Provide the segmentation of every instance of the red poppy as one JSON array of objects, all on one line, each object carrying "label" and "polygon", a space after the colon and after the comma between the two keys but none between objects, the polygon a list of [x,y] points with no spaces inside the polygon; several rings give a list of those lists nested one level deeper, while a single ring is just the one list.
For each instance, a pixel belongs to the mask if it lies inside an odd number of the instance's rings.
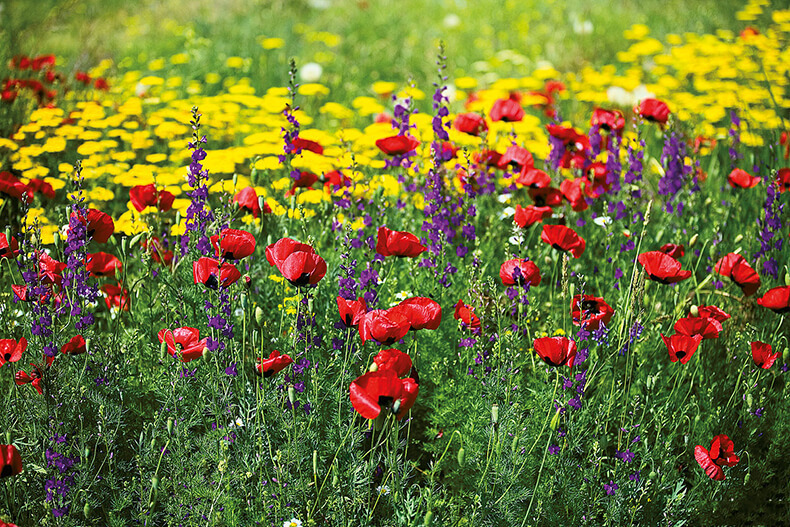
[{"label": "red poppy", "polygon": [[34,178],[30,178],[27,184],[28,188],[35,193],[39,193],[45,197],[49,199],[54,199],[56,195],[53,187],[50,183],[43,180]]},{"label": "red poppy", "polygon": [[440,305],[435,301],[429,298],[423,297],[412,297],[401,302],[397,305],[390,309],[390,311],[395,310],[404,314],[409,321],[412,330],[428,329],[433,330],[437,329],[441,322],[442,313]]},{"label": "red poppy", "polygon": [[497,167],[501,169],[506,169],[511,166],[515,166],[516,169],[521,170],[534,166],[534,159],[531,153],[525,148],[515,145],[511,145],[506,150],[497,163]]},{"label": "red poppy", "polygon": [[504,262],[501,266],[499,274],[503,284],[508,286],[529,284],[531,286],[535,286],[540,284],[541,278],[540,270],[534,262],[524,259],[512,259]]},{"label": "red poppy", "polygon": [[166,329],[160,330],[157,335],[160,343],[165,342],[170,355],[178,358],[185,363],[202,357],[206,346],[207,338],[201,339],[200,338],[198,329],[189,327],[181,327],[174,330]]},{"label": "red poppy", "polygon": [[20,359],[22,354],[26,349],[28,344],[26,339],[23,337],[18,341],[11,339],[0,339],[0,367],[7,362],[16,362]]},{"label": "red poppy", "polygon": [[669,338],[661,334],[661,336],[669,352],[671,362],[675,362],[679,361],[683,364],[686,364],[697,349],[703,338],[701,335],[697,335],[689,336],[675,333]]},{"label": "red poppy", "polygon": [[485,149],[477,153],[473,156],[474,162],[480,164],[484,164],[487,166],[498,167],[498,163],[502,156],[502,154],[494,150]]},{"label": "red poppy", "polygon": [[641,117],[649,121],[661,124],[662,126],[666,124],[670,113],[671,113],[666,103],[653,98],[645,98],[635,110]]},{"label": "red poppy", "polygon": [[378,235],[376,248],[376,252],[384,256],[415,257],[428,249],[420,243],[419,238],[413,234],[405,231],[393,231],[382,225],[378,230]]},{"label": "red poppy", "polygon": [[677,259],[684,256],[685,252],[685,247],[681,244],[677,244],[667,243],[660,247],[659,251],[672,257],[673,258]]},{"label": "red poppy", "polygon": [[326,191],[328,191],[345,187],[350,186],[351,180],[350,178],[338,170],[333,170],[324,174],[322,180]]},{"label": "red poppy", "polygon": [[108,91],[110,87],[108,82],[105,78],[101,77],[97,78],[94,82],[94,88],[98,90],[104,91]]},{"label": "red poppy", "polygon": [[87,350],[86,343],[82,335],[78,334],[70,339],[70,340],[61,347],[61,351],[63,354],[74,355],[85,353]]},{"label": "red poppy", "polygon": [[290,144],[295,148],[294,153],[298,154],[303,150],[307,150],[320,155],[323,155],[324,151],[323,147],[318,143],[314,141],[301,138],[302,137],[296,137]]},{"label": "red poppy", "polygon": [[266,378],[270,377],[281,371],[294,361],[286,354],[280,354],[278,350],[273,350],[270,354],[268,359],[263,360],[259,359],[256,364],[256,373]]},{"label": "red poppy", "polygon": [[726,435],[722,434],[714,437],[709,451],[700,445],[695,446],[695,458],[701,467],[710,478],[717,481],[723,481],[725,477],[722,466],[732,467],[738,464],[739,458],[734,452],[734,442]]},{"label": "red poppy", "polygon": [[130,197],[130,201],[137,211],[141,212],[149,206],[156,206],[160,211],[165,212],[169,211],[172,207],[175,197],[172,193],[164,190],[157,191],[153,183],[148,185],[140,185],[132,187],[129,192]]},{"label": "red poppy", "polygon": [[[240,209],[246,210],[252,213],[254,218],[258,218],[261,212],[261,208],[257,194],[254,188],[249,186],[241,190],[234,196],[233,201],[238,203]],[[264,213],[271,213],[271,210],[268,204],[264,202]]]},{"label": "red poppy", "polygon": [[742,169],[735,168],[728,176],[728,182],[732,188],[752,188],[759,184],[762,178],[753,176]]},{"label": "red poppy", "polygon": [[87,254],[86,268],[93,277],[112,276],[122,271],[122,264],[120,260],[113,255],[103,252]]},{"label": "red poppy", "polygon": [[778,314],[790,313],[790,286],[782,286],[769,289],[757,302],[758,304],[771,310]]},{"label": "red poppy", "polygon": [[105,303],[109,311],[110,310],[117,309],[123,311],[129,311],[129,304],[128,291],[119,285],[107,284],[101,286],[101,291],[105,293]]},{"label": "red poppy", "polygon": [[224,288],[231,285],[241,278],[241,274],[235,266],[229,262],[225,262],[221,264],[219,260],[202,256],[199,260],[193,263],[193,268],[194,284],[200,283],[211,289],[217,289],[220,285]]},{"label": "red poppy", "polygon": [[721,323],[732,317],[728,313],[715,306],[698,306],[698,316],[712,318]]},{"label": "red poppy", "polygon": [[481,323],[480,319],[474,312],[473,307],[466,304],[460,299],[455,306],[454,318],[461,321],[463,325],[473,330],[479,330]]},{"label": "red poppy", "polygon": [[380,350],[373,360],[379,371],[389,369],[393,371],[399,378],[409,374],[412,368],[412,360],[409,355],[397,349],[392,348]]},{"label": "red poppy", "polygon": [[255,250],[256,244],[255,237],[247,231],[227,228],[222,230],[219,235],[215,235],[210,238],[212,245],[217,252],[217,256],[226,259],[239,260],[253,254]]},{"label": "red poppy", "polygon": [[61,273],[66,269],[67,265],[54,259],[44,252],[38,252],[38,260],[39,270],[38,277],[44,285],[53,284],[60,285],[62,281]]},{"label": "red poppy", "polygon": [[677,260],[670,256],[659,251],[649,251],[639,255],[638,261],[644,268],[651,280],[664,284],[676,283],[688,279],[691,275],[691,271],[681,269],[681,264]]},{"label": "red poppy", "polygon": [[290,190],[285,193],[286,198],[294,195],[297,188],[312,188],[312,185],[316,183],[319,179],[317,175],[311,172],[301,171],[298,178],[294,180],[293,184]]},{"label": "red poppy", "polygon": [[9,172],[3,171],[0,174],[0,193],[4,193],[11,197],[21,201],[23,200],[29,203],[32,202],[33,196],[33,191],[25,184]]},{"label": "red poppy", "polygon": [[403,311],[391,309],[389,310],[374,310],[370,311],[361,317],[358,329],[360,337],[363,343],[371,339],[375,340],[381,344],[386,345],[390,345],[402,339],[408,332],[411,328],[411,323]]},{"label": "red poppy", "polygon": [[599,329],[601,324],[608,325],[614,313],[613,308],[602,298],[591,295],[575,295],[571,300],[570,308],[572,316],[573,324],[582,326],[586,329],[591,331]]},{"label": "red poppy", "polygon": [[355,410],[366,419],[374,419],[379,416],[382,410],[391,412],[397,419],[401,419],[414,403],[418,394],[419,388],[414,379],[399,379],[393,370],[386,369],[367,373],[352,382],[350,386],[350,400]]},{"label": "red poppy", "polygon": [[551,366],[556,367],[566,365],[570,368],[572,368],[577,351],[577,347],[575,342],[567,337],[548,337],[538,338],[534,340],[533,345],[534,350],[541,358],[545,362]]},{"label": "red poppy", "polygon": [[340,317],[344,324],[349,327],[354,327],[359,325],[361,319],[367,311],[366,301],[365,301],[364,297],[360,297],[356,300],[347,300],[339,296],[338,295],[337,301]]},{"label": "red poppy", "polygon": [[489,115],[492,121],[518,122],[522,120],[525,113],[519,102],[509,98],[507,99],[500,99],[496,101],[492,107]]},{"label": "red poppy", "polygon": [[0,470],[0,478],[10,477],[18,474],[24,471],[22,464],[21,457],[17,449],[14,445],[4,445],[0,445],[0,462],[2,463],[2,467]]},{"label": "red poppy", "polygon": [[688,317],[679,319],[674,326],[674,330],[679,334],[689,336],[699,335],[704,339],[714,339],[719,337],[719,333],[723,330],[721,323],[714,318],[701,317]]},{"label": "red poppy", "polygon": [[457,130],[461,132],[475,136],[479,136],[480,134],[488,129],[484,117],[476,113],[465,113],[457,115],[453,123],[453,127]]},{"label": "red poppy", "polygon": [[283,238],[266,248],[266,257],[270,265],[274,265],[292,285],[297,286],[315,285],[325,276],[327,269],[325,260],[317,255],[311,246],[297,242],[289,238]]},{"label": "red poppy", "polygon": [[533,188],[542,188],[549,187],[552,181],[550,176],[546,172],[528,165],[524,165],[520,174],[516,177],[515,182],[517,184]]},{"label": "red poppy", "polygon": [[406,154],[416,149],[416,148],[421,143],[413,137],[405,135],[397,135],[377,140],[375,144],[384,154],[397,156]]},{"label": "red poppy", "polygon": [[598,125],[600,129],[619,134],[623,131],[625,124],[625,120],[622,112],[618,110],[609,110],[601,108],[595,108],[591,120],[591,126]]},{"label": "red poppy", "polygon": [[714,269],[716,273],[728,277],[741,288],[745,296],[751,296],[758,290],[761,285],[761,281],[759,276],[742,255],[735,253],[729,253],[723,257],[715,264]]},{"label": "red poppy", "polygon": [[10,242],[7,238],[5,233],[0,233],[0,258],[14,258],[18,255],[19,249],[18,242],[14,236],[10,236]]},{"label": "red poppy", "polygon": [[552,209],[549,207],[537,207],[530,205],[523,207],[517,204],[514,219],[514,220],[517,225],[522,228],[528,227],[547,218],[552,216]]},{"label": "red poppy", "polygon": [[148,250],[153,261],[169,267],[171,266],[174,258],[174,254],[172,250],[165,250],[159,238],[153,237],[149,240],[143,240],[141,244],[144,250]]},{"label": "red poppy", "polygon": [[[107,214],[96,209],[88,209],[87,214],[85,218],[81,217],[80,220],[83,224],[86,224],[87,233],[88,237],[99,243],[106,243],[114,231],[114,223],[111,217]],[[77,214],[76,212],[71,214],[73,218]]]},{"label": "red poppy", "polygon": [[560,191],[562,196],[570,203],[572,210],[579,212],[586,210],[588,208],[588,204],[582,189],[582,185],[590,186],[590,183],[584,178],[575,178],[571,179],[564,179],[560,185]]},{"label": "red poppy", "polygon": [[562,251],[571,252],[574,258],[579,258],[583,253],[587,243],[572,229],[563,225],[544,225],[541,236],[541,240],[550,245],[554,248]]},{"label": "red poppy", "polygon": [[770,369],[776,360],[781,354],[780,352],[772,353],[772,348],[770,344],[765,343],[758,341],[750,342],[751,346],[752,356],[755,363],[758,367],[765,369]]},{"label": "red poppy", "polygon": [[42,371],[37,365],[30,363],[33,368],[30,375],[23,371],[19,371],[15,374],[14,379],[17,385],[31,384],[35,388],[39,395],[43,395],[43,390],[41,386],[43,375]]},{"label": "red poppy", "polygon": [[28,291],[29,291],[27,286],[19,285],[11,285],[12,291],[15,298],[14,302],[18,301],[27,302],[33,299],[28,295]]},{"label": "red poppy", "polygon": [[553,187],[546,187],[542,188],[529,188],[529,194],[535,206],[541,207],[545,206],[554,207],[558,206],[562,204],[563,194],[557,189]]},{"label": "red poppy", "polygon": [[780,168],[777,172],[775,181],[779,188],[779,193],[790,191],[790,168]]}]

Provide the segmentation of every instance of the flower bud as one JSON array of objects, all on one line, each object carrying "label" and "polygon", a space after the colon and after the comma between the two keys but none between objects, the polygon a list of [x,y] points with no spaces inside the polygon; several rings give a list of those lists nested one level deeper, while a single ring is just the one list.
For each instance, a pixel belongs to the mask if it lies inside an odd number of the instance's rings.
[{"label": "flower bud", "polygon": [[689,248],[693,248],[696,243],[697,243],[698,239],[698,234],[695,233],[691,238],[688,245],[689,245]]},{"label": "flower bud", "polygon": [[514,454],[515,454],[516,451],[518,446],[518,439],[519,439],[517,435],[514,435],[511,445],[511,453]]},{"label": "flower bud", "polygon": [[246,311],[247,305],[248,304],[247,299],[247,295],[244,293],[243,292],[240,296],[240,304],[242,308],[242,309]]},{"label": "flower bud", "polygon": [[174,421],[173,418],[168,418],[166,426],[167,428],[168,435],[172,435]]},{"label": "flower bud", "polygon": [[[53,238],[53,243],[57,252],[61,251],[62,244],[62,240],[59,232],[55,232]],[[10,243],[10,228],[7,227],[5,233],[7,239]]]},{"label": "flower bud", "polygon": [[571,283],[569,287],[569,292],[570,298],[573,298],[575,295],[575,284],[573,283]]},{"label": "flower bud", "polygon": [[176,226],[180,225],[181,221],[181,215],[180,211],[177,211],[176,214],[175,220],[175,224]]},{"label": "flower bud", "polygon": [[[127,254],[128,244],[128,239],[125,235],[121,240],[121,252],[122,256]],[[115,239],[114,235],[112,239]]]},{"label": "flower bud", "polygon": [[163,340],[160,345],[160,355],[163,359],[167,353],[168,346],[167,345],[167,341]]},{"label": "flower bud", "polygon": [[374,362],[369,366],[368,371],[370,372],[374,372],[378,371],[378,364],[377,364]]},{"label": "flower bud", "polygon": [[5,435],[5,440],[7,445],[11,445],[12,444],[11,439],[11,430],[6,430]]},{"label": "flower bud", "polygon": [[155,449],[156,441],[155,437],[153,437],[151,441],[150,446],[152,450]]},{"label": "flower bud", "polygon": [[745,475],[744,480],[744,485],[745,485],[749,482],[750,478],[750,472],[749,472]]},{"label": "flower bud", "polygon": [[158,491],[158,487],[159,479],[156,475],[152,477],[151,484],[151,489],[154,494]]},{"label": "flower bud", "polygon": [[234,191],[238,183],[238,174],[236,173],[234,173],[232,179],[232,181],[234,189]]},{"label": "flower bud", "polygon": [[465,463],[465,451],[464,447],[461,447],[458,451],[457,455],[457,459],[459,466],[463,467]]},{"label": "flower bud", "polygon": [[91,453],[90,448],[86,447],[85,448],[83,452],[83,455],[86,460],[89,458]]},{"label": "flower bud", "polygon": [[654,480],[657,478],[657,474],[655,471],[651,471],[648,476],[648,477],[650,480]]},{"label": "flower bud", "polygon": [[741,234],[739,234],[735,237],[734,242],[736,244],[740,243],[743,239],[743,235]]},{"label": "flower bud", "polygon": [[561,408],[558,408],[550,423],[550,426],[551,430],[556,430],[559,425],[560,419],[561,419],[560,414],[560,412]]},{"label": "flower bud", "polygon": [[333,487],[338,487],[339,483],[339,478],[338,473],[337,464],[333,464],[332,468],[333,478],[332,476],[332,481],[331,483]]},{"label": "flower bud", "polygon": [[264,320],[264,313],[263,309],[259,306],[258,305],[255,309],[255,319],[257,324],[261,327],[263,326]]},{"label": "flower bud", "polygon": [[753,404],[753,396],[750,392],[748,395],[747,393],[746,401],[748,410],[751,411]]},{"label": "flower bud", "polygon": [[83,513],[85,518],[87,519],[90,517],[91,511],[91,507],[89,503],[87,502],[86,502],[83,508]]},{"label": "flower bud", "polygon": [[785,364],[790,363],[790,347],[786,347],[783,353],[783,360]]},{"label": "flower bud", "polygon": [[314,477],[317,477],[318,457],[318,453],[314,448],[312,458],[313,473]]},{"label": "flower bud", "polygon": [[425,515],[424,517],[423,524],[424,527],[430,527],[432,521],[433,513],[431,510],[428,510]]},{"label": "flower bud", "polygon": [[690,309],[691,316],[694,317],[699,317],[699,309],[697,305],[692,305]]},{"label": "flower bud", "polygon": [[499,412],[499,406],[495,404],[491,406],[491,421],[494,425],[498,424]]},{"label": "flower bud", "polygon": [[296,399],[295,392],[295,390],[293,386],[289,386],[287,390],[287,394],[289,402],[293,405]]},{"label": "flower bud", "polygon": [[208,361],[210,357],[211,353],[208,347],[204,347],[202,354],[202,357],[204,361]]},{"label": "flower bud", "polygon": [[[261,212],[263,212],[265,208],[266,202],[265,197],[263,196],[259,196],[258,199],[259,209],[260,207]],[[270,245],[270,244],[271,243],[267,244]]]},{"label": "flower bud", "polygon": [[786,286],[790,286],[790,272],[786,272],[784,279]]}]

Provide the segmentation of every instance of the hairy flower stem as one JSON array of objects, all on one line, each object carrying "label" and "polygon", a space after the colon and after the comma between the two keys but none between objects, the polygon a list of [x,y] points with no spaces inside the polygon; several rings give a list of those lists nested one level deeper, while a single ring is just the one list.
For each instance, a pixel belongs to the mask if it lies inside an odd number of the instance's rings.
[{"label": "hairy flower stem", "polygon": [[[523,527],[528,519],[541,477],[543,469],[545,465],[546,458],[552,435],[550,432],[547,436],[547,441],[544,449],[544,453],[536,481],[527,511],[522,522],[521,527]],[[546,424],[554,409],[554,397],[556,394],[557,387],[559,384],[559,373],[555,368],[555,376],[554,391],[551,399],[547,416],[542,429],[535,442],[530,450],[531,451],[537,443],[537,441],[545,428]]]}]

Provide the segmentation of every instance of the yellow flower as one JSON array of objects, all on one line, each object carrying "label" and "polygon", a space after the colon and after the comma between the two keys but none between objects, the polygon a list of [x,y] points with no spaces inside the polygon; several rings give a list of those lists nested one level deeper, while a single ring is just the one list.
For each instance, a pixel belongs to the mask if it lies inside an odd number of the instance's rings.
[{"label": "yellow flower", "polygon": [[300,95],[309,96],[317,95],[322,96],[328,95],[330,90],[326,87],[321,84],[317,83],[308,83],[308,84],[299,85],[298,92]]},{"label": "yellow flower", "polygon": [[277,49],[281,48],[285,46],[285,40],[281,38],[265,38],[260,41],[261,46],[265,49],[270,50]]},{"label": "yellow flower", "polygon": [[394,82],[378,81],[373,83],[372,90],[378,95],[382,96],[386,96],[392,93],[396,89],[396,85]]},{"label": "yellow flower", "polygon": [[245,60],[241,57],[236,56],[232,56],[227,58],[226,62],[226,66],[230,68],[237,69],[242,69],[245,65]]},{"label": "yellow flower", "polygon": [[189,56],[185,53],[179,53],[170,57],[170,62],[174,65],[178,65],[185,64],[189,62]]}]

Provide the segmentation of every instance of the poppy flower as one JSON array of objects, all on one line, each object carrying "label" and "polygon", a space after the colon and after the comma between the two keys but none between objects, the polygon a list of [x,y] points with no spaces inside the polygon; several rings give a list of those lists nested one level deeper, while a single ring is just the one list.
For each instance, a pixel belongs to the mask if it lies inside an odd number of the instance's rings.
[{"label": "poppy flower", "polygon": [[[254,218],[258,218],[261,212],[261,208],[257,194],[254,188],[249,186],[240,190],[233,198],[233,202],[238,203],[240,209],[242,209],[252,213]],[[264,213],[271,213],[271,209],[267,203],[264,203]]]},{"label": "poppy flower", "polygon": [[700,335],[689,336],[675,333],[669,338],[661,334],[661,336],[669,352],[671,362],[675,362],[679,361],[683,364],[686,364],[697,349],[703,337]]},{"label": "poppy flower", "polygon": [[704,339],[714,339],[719,337],[719,333],[723,330],[721,323],[714,318],[701,317],[688,317],[679,319],[674,326],[674,330],[679,334],[689,336],[699,335]]},{"label": "poppy flower", "polygon": [[528,227],[547,218],[552,216],[552,209],[549,207],[538,207],[531,205],[524,207],[517,205],[514,217],[514,221],[519,227],[523,228]]},{"label": "poppy flower", "polygon": [[[99,243],[106,243],[114,231],[114,223],[111,217],[107,214],[96,209],[88,209],[87,213],[84,217],[80,214],[79,220],[86,225],[87,233],[88,237]],[[74,217],[79,213],[75,212],[70,216]]]},{"label": "poppy flower", "polygon": [[93,277],[112,276],[122,271],[122,264],[120,260],[113,255],[103,252],[87,254],[86,268]]},{"label": "poppy flower", "polygon": [[7,238],[5,233],[0,233],[0,258],[14,258],[18,255],[19,249],[18,242],[14,236],[10,236],[10,240]]},{"label": "poppy flower", "polygon": [[272,376],[281,371],[289,365],[293,363],[293,360],[286,354],[280,354],[278,350],[273,350],[270,354],[268,359],[263,360],[259,359],[256,364],[256,370],[257,374],[267,378]]},{"label": "poppy flower", "polygon": [[739,457],[734,454],[734,444],[727,435],[722,434],[714,437],[709,451],[700,445],[695,446],[695,458],[701,467],[710,478],[717,481],[723,481],[725,477],[722,466],[726,466],[731,467],[737,465],[739,461]]},{"label": "poppy flower", "polygon": [[639,255],[638,261],[643,267],[651,280],[664,284],[676,283],[688,279],[691,275],[691,271],[681,269],[681,264],[674,258],[660,251],[649,251]]},{"label": "poppy flower", "polygon": [[350,178],[338,170],[333,170],[324,174],[322,180],[326,191],[332,191],[332,190],[350,186],[351,180]]},{"label": "poppy flower", "polygon": [[577,347],[575,342],[567,337],[546,337],[538,338],[533,341],[533,349],[541,358],[545,362],[551,366],[556,367],[566,365],[570,368],[572,368],[577,351]]},{"label": "poppy flower", "polygon": [[599,329],[601,324],[608,325],[614,313],[613,308],[602,298],[591,295],[575,295],[571,300],[570,307],[572,316],[573,324],[581,326],[590,331]]},{"label": "poppy flower", "polygon": [[544,171],[531,166],[525,165],[514,181],[520,185],[533,188],[542,188],[549,187],[552,181],[550,176]]},{"label": "poppy flower", "polygon": [[563,251],[570,252],[575,258],[579,258],[583,253],[587,243],[572,229],[563,225],[544,225],[541,235],[541,240],[550,245],[554,248]]},{"label": "poppy flower", "polygon": [[406,375],[411,371],[413,363],[409,355],[397,349],[392,348],[380,350],[373,360],[379,371],[389,369],[393,371],[398,377],[402,377]]},{"label": "poppy flower", "polygon": [[207,338],[200,339],[198,329],[189,327],[181,327],[174,330],[166,329],[160,330],[157,334],[160,343],[165,342],[167,347],[167,351],[171,356],[179,358],[184,363],[197,359],[203,356],[204,350],[206,348]]},{"label": "poppy flower", "polygon": [[19,341],[11,339],[0,339],[0,367],[7,362],[17,362],[21,357],[22,353],[26,350],[28,342],[23,336]]},{"label": "poppy flower", "polygon": [[0,478],[10,477],[23,472],[23,468],[21,458],[17,448],[13,445],[0,445],[0,462],[2,466],[0,470]]},{"label": "poppy flower", "polygon": [[771,310],[778,314],[790,313],[790,286],[782,286],[769,289],[757,302],[758,304]]},{"label": "poppy flower", "polygon": [[355,410],[366,419],[374,419],[379,416],[382,410],[391,412],[398,419],[402,418],[415,401],[419,390],[417,383],[411,378],[400,380],[393,370],[386,369],[364,374],[352,382],[350,386],[350,400]]},{"label": "poppy flower", "polygon": [[255,237],[249,232],[242,230],[226,228],[221,231],[219,235],[215,235],[210,238],[212,245],[217,252],[218,257],[226,259],[239,260],[253,254],[255,250],[256,244]]},{"label": "poppy flower", "polygon": [[305,139],[300,137],[296,137],[291,143],[294,148],[294,153],[298,154],[303,150],[307,150],[319,155],[323,155],[324,151],[323,147],[318,143],[314,141]]},{"label": "poppy flower", "polygon": [[752,188],[759,184],[762,178],[753,176],[742,169],[734,168],[728,176],[728,182],[732,188]]},{"label": "poppy flower", "polygon": [[384,256],[415,257],[425,251],[426,247],[421,244],[419,238],[413,234],[405,231],[393,231],[382,225],[378,230],[378,235],[376,248],[376,252]]},{"label": "poppy flower", "polygon": [[121,311],[129,311],[129,304],[128,291],[119,285],[107,284],[101,286],[101,290],[105,295],[105,303],[109,311],[110,310],[117,309]]},{"label": "poppy flower", "polygon": [[454,318],[461,321],[466,326],[474,331],[480,329],[481,323],[480,319],[474,312],[472,306],[467,305],[460,299],[455,306]]},{"label": "poppy flower", "polygon": [[54,199],[56,195],[55,191],[53,187],[50,183],[40,179],[34,178],[30,178],[27,184],[28,189],[29,189],[35,193],[38,193],[49,199]]},{"label": "poppy flower", "polygon": [[157,207],[160,211],[165,212],[171,210],[175,197],[172,193],[164,190],[157,191],[154,183],[147,185],[139,185],[132,187],[129,191],[130,201],[135,209],[140,212],[150,206]]},{"label": "poppy flower", "polygon": [[13,198],[30,203],[33,199],[33,190],[9,172],[3,171],[0,174],[0,194],[5,194]]},{"label": "poppy flower", "polygon": [[325,276],[327,269],[325,260],[317,255],[312,247],[289,238],[283,238],[266,247],[266,257],[270,265],[274,265],[292,285],[297,286],[315,285]]},{"label": "poppy flower", "polygon": [[623,131],[625,124],[625,120],[622,112],[618,110],[609,110],[601,108],[595,108],[591,120],[591,126],[597,125],[601,129],[606,130],[607,132],[619,134]]},{"label": "poppy flower", "polygon": [[406,154],[416,149],[416,148],[421,143],[413,137],[405,135],[397,135],[377,140],[375,143],[378,148],[384,153],[388,155],[398,156]]},{"label": "poppy flower", "polygon": [[541,280],[540,270],[534,262],[524,259],[512,259],[504,262],[501,266],[499,274],[503,284],[508,286],[529,284],[531,286],[539,285]]},{"label": "poppy flower", "polygon": [[412,297],[401,302],[397,305],[390,309],[390,311],[394,310],[404,314],[409,321],[412,330],[428,329],[433,330],[437,329],[441,323],[442,311],[440,305],[435,301],[429,298],[423,297]]},{"label": "poppy flower", "polygon": [[668,243],[663,245],[657,250],[672,257],[673,258],[677,259],[684,256],[685,252],[685,247],[681,244],[676,244]]},{"label": "poppy flower", "polygon": [[473,157],[475,163],[493,167],[498,167],[498,163],[502,156],[502,154],[494,150],[485,149],[477,153]]},{"label": "poppy flower", "polygon": [[29,290],[27,286],[19,285],[12,285],[11,288],[15,299],[14,302],[19,301],[26,302],[32,300],[32,297],[28,293]]},{"label": "poppy flower", "polygon": [[582,188],[582,185],[588,186],[591,184],[584,178],[575,178],[571,179],[564,179],[560,185],[560,190],[561,194],[570,204],[572,209],[576,212],[581,212],[587,209],[589,206]]},{"label": "poppy flower", "polygon": [[662,126],[666,124],[670,113],[671,113],[666,103],[653,98],[645,98],[635,110],[641,117],[649,121],[658,123]]},{"label": "poppy flower", "polygon": [[361,317],[358,329],[360,337],[363,343],[368,340],[372,339],[384,345],[390,345],[402,339],[408,332],[411,328],[411,323],[403,311],[391,309],[389,310],[374,310],[370,311]]},{"label": "poppy flower", "polygon": [[479,136],[482,132],[486,131],[488,127],[483,116],[476,113],[466,113],[457,115],[453,123],[453,127],[457,130],[464,133],[475,136]]},{"label": "poppy flower", "polygon": [[732,317],[728,313],[715,306],[698,306],[698,316],[712,318],[721,323]]},{"label": "poppy flower", "polygon": [[777,172],[775,181],[779,188],[779,193],[790,191],[790,168],[780,168]]},{"label": "poppy flower", "polygon": [[172,250],[166,250],[158,237],[152,237],[148,240],[143,240],[141,244],[142,248],[148,251],[153,261],[168,267],[171,266],[174,258],[174,254]]},{"label": "poppy flower", "polygon": [[535,206],[540,207],[546,206],[551,207],[555,207],[562,204],[563,194],[557,189],[553,187],[546,187],[542,188],[529,188],[529,194]]},{"label": "poppy flower", "polygon": [[525,113],[519,102],[510,98],[506,99],[498,99],[493,105],[489,115],[492,121],[518,122],[522,120]]},{"label": "poppy flower", "polygon": [[85,353],[87,351],[86,342],[83,337],[84,336],[78,334],[70,339],[70,340],[61,347],[61,351],[63,354],[74,355]]},{"label": "poppy flower", "polygon": [[353,327],[358,326],[362,317],[367,311],[366,301],[365,301],[364,297],[360,297],[356,300],[348,300],[338,296],[337,301],[340,317],[344,324],[349,327]]},{"label": "poppy flower", "polygon": [[735,253],[729,253],[720,259],[714,266],[714,271],[720,275],[728,277],[741,288],[745,296],[751,296],[758,290],[761,285],[761,281],[759,276],[742,255]]},{"label": "poppy flower", "polygon": [[781,354],[780,352],[772,353],[772,348],[770,344],[765,343],[758,341],[750,342],[752,355],[754,361],[757,366],[764,369],[770,369],[776,360]]},{"label": "poppy flower", "polygon": [[202,256],[199,260],[193,263],[194,284],[200,283],[211,289],[217,290],[220,285],[224,288],[231,285],[241,278],[241,274],[235,266],[229,262],[222,263],[218,260]]},{"label": "poppy flower", "polygon": [[14,380],[17,385],[31,384],[35,388],[39,395],[43,395],[43,390],[41,386],[43,375],[42,370],[37,365],[30,363],[33,368],[30,375],[24,371],[20,371],[15,374]]},{"label": "poppy flower", "polygon": [[62,281],[62,277],[61,273],[66,269],[67,264],[54,259],[44,252],[37,253],[39,269],[38,277],[41,282],[46,285],[53,284],[60,285]]},{"label": "poppy flower", "polygon": [[311,172],[305,171],[300,171],[298,178],[295,179],[292,186],[290,190],[285,193],[286,198],[294,195],[297,188],[312,188],[312,185],[316,183],[319,179],[317,175]]},{"label": "poppy flower", "polygon": [[534,165],[534,159],[531,153],[525,148],[515,145],[510,145],[497,162],[497,168],[504,169],[513,166],[519,171]]}]

